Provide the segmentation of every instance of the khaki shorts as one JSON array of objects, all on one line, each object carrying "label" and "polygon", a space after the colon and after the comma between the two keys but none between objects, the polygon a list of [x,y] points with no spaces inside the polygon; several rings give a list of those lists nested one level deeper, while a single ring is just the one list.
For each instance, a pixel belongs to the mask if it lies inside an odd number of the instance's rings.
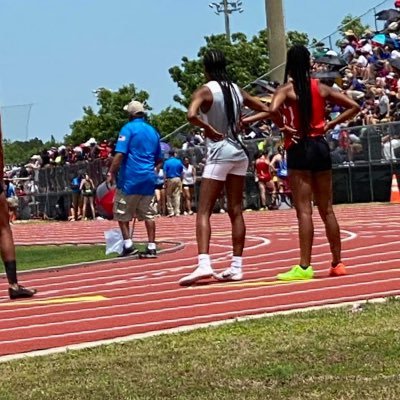
[{"label": "khaki shorts", "polygon": [[125,222],[131,221],[133,218],[137,218],[140,221],[146,220],[150,220],[154,219],[155,211],[151,204],[153,196],[133,195],[127,195],[121,191],[117,190],[115,197],[113,209],[114,219],[118,221]]}]

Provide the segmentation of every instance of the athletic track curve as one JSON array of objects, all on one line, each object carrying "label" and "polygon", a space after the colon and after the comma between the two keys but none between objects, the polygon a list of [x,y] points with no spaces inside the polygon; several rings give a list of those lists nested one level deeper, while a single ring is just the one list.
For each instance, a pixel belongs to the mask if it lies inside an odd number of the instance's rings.
[{"label": "athletic track curve", "polygon": [[[20,281],[39,290],[38,296],[29,301],[10,301],[5,297],[7,285],[3,278],[0,302],[0,361],[23,354],[46,349],[56,351],[78,344],[91,345],[95,342],[141,334],[150,334],[164,330],[280,311],[384,297],[400,294],[400,205],[366,204],[361,205],[336,206],[335,210],[340,223],[343,242],[343,260],[348,266],[349,275],[337,278],[328,277],[330,255],[322,224],[315,209],[314,214],[316,232],[313,251],[313,265],[316,271],[316,279],[306,282],[280,283],[274,278],[277,273],[284,271],[298,260],[296,217],[294,210],[286,210],[244,213],[247,226],[246,250],[244,254],[245,280],[237,283],[221,283],[211,280],[190,288],[182,288],[177,283],[180,277],[192,271],[196,264],[195,220],[193,216],[157,219],[158,241],[180,241],[185,245],[177,252],[162,254],[156,260],[124,259],[56,270],[38,271],[20,274]],[[23,224],[12,226],[16,244],[104,243],[104,231],[117,226],[114,221],[86,221],[88,222]],[[212,216],[213,230],[211,252],[214,269],[219,272],[230,264],[230,223],[226,213]],[[145,232],[143,224],[136,223],[135,240],[145,239]]]}]

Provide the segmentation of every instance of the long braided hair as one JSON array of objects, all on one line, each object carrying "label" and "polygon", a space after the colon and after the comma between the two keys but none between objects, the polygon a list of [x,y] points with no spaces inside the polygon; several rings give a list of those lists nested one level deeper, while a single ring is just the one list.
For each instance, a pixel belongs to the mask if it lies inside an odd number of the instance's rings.
[{"label": "long braided hair", "polygon": [[205,55],[203,60],[204,68],[210,79],[216,81],[221,88],[223,95],[226,115],[229,129],[234,139],[241,143],[238,130],[237,121],[237,117],[240,112],[240,101],[236,90],[231,80],[228,75],[226,68],[227,63],[223,52],[219,50],[209,50]]},{"label": "long braided hair", "polygon": [[300,113],[300,118],[301,136],[303,137],[307,135],[310,130],[312,115],[312,104],[311,81],[311,71],[310,54],[307,48],[301,45],[295,45],[287,52],[287,57],[284,82],[288,82],[289,76],[293,79],[293,86],[298,99],[298,105]]}]

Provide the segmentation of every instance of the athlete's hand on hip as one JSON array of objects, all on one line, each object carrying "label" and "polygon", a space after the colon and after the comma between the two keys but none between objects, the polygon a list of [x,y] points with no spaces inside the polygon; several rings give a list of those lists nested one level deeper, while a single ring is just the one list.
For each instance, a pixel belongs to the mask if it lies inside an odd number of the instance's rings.
[{"label": "athlete's hand on hip", "polygon": [[292,139],[290,140],[296,144],[297,144],[301,137],[296,129],[293,128],[287,125],[282,126],[284,127],[279,128],[282,133],[284,133],[284,135],[287,135]]},{"label": "athlete's hand on hip", "polygon": [[205,129],[204,132],[205,136],[210,139],[214,141],[220,141],[224,139],[224,135],[216,130],[212,127],[210,125],[210,127]]}]

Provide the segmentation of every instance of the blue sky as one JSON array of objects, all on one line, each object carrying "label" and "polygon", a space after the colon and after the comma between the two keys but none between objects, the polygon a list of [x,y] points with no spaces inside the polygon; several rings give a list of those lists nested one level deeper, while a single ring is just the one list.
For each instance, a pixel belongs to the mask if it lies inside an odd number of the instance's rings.
[{"label": "blue sky", "polygon": [[[28,129],[29,138],[37,137],[47,141],[52,133],[58,141],[69,133],[69,124],[82,117],[82,106],[87,105],[95,106],[96,102],[92,90],[102,86],[115,90],[127,83],[134,83],[137,87],[150,92],[150,104],[156,113],[169,105],[174,105],[172,98],[178,92],[168,73],[170,67],[179,64],[182,56],[195,57],[206,35],[224,32],[224,18],[214,14],[206,0],[0,0],[1,23],[0,28],[0,103],[3,108],[4,129],[7,138],[24,139],[28,107],[8,108],[12,105],[32,104]],[[333,32],[346,14],[359,15],[378,4],[380,0],[284,0],[286,29],[307,32],[310,38],[321,38]],[[245,11],[231,16],[231,32],[240,31],[252,36],[265,27],[266,21],[264,0],[242,0]],[[374,21],[372,11],[363,20],[373,25]],[[378,10],[393,7],[394,0],[381,5]]]}]

